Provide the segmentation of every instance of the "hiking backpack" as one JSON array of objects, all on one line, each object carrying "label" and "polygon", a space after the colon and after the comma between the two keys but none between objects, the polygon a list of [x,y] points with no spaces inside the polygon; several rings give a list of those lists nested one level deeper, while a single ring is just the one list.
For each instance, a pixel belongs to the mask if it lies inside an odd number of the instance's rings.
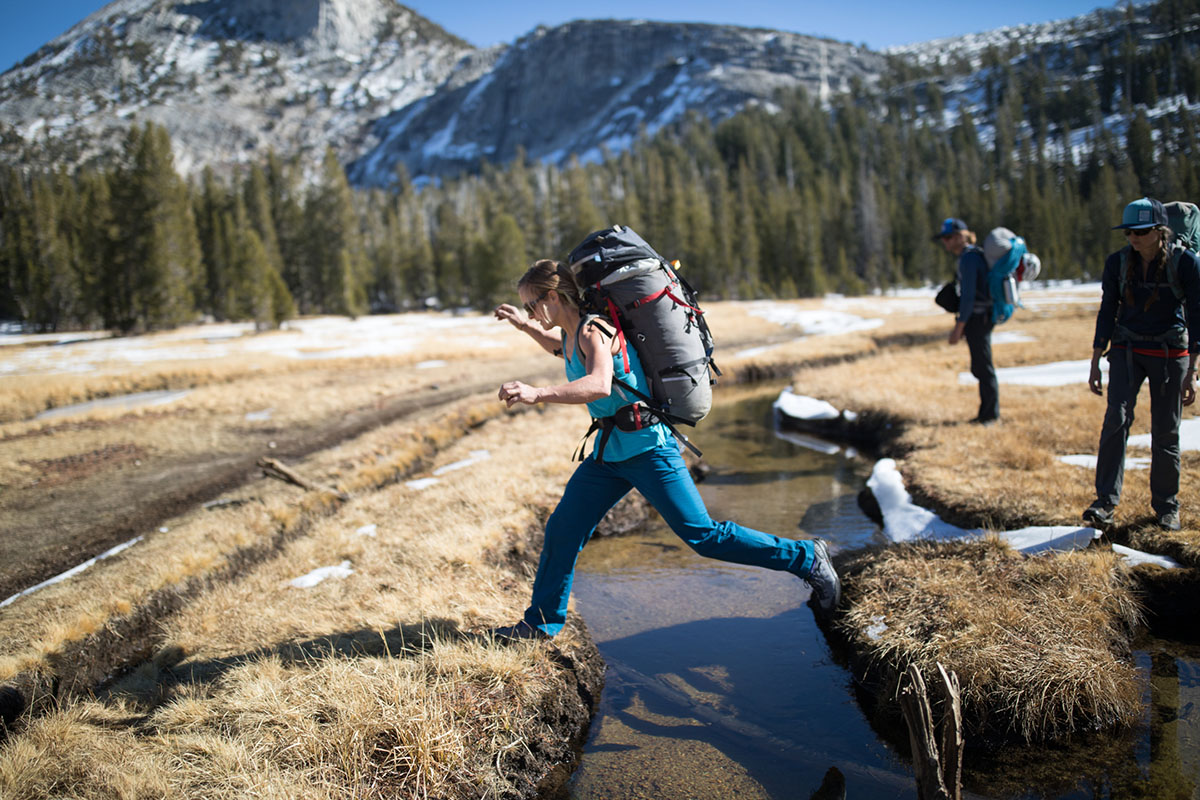
[{"label": "hiking backpack", "polygon": [[982,247],[985,260],[988,266],[987,282],[992,303],[992,321],[997,324],[1007,321],[1016,308],[1020,307],[1019,282],[1023,280],[1033,281],[1040,271],[1040,259],[1027,251],[1025,240],[1007,228],[997,227],[988,233]]},{"label": "hiking backpack", "polygon": [[[1167,283],[1178,300],[1182,301],[1185,295],[1178,276],[1179,262],[1184,252],[1191,251],[1195,258],[1200,247],[1200,211],[1195,204],[1183,201],[1175,201],[1163,205],[1173,236],[1167,247],[1169,256],[1165,261]],[[1129,276],[1130,261],[1127,255],[1132,246],[1127,244],[1122,250],[1122,255],[1119,285],[1120,296],[1124,298]]]},{"label": "hiking backpack", "polygon": [[715,375],[721,375],[712,359],[713,339],[696,298],[696,293],[666,260],[630,228],[617,225],[590,234],[569,253],[568,262],[584,302],[583,314],[601,314],[614,324],[627,370],[626,342],[634,345],[652,392],[648,397],[615,379],[622,387],[641,399],[683,442],[694,449],[673,426],[680,424],[693,426],[707,415],[712,403],[710,367]]}]

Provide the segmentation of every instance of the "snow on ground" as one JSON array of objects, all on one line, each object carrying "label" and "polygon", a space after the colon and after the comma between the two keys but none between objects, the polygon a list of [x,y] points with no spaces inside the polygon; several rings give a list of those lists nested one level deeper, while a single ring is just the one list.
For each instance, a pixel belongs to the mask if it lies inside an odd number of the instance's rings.
[{"label": "snow on ground", "polygon": [[779,325],[800,328],[805,334],[810,336],[843,334],[855,331],[878,328],[884,324],[884,320],[877,318],[865,318],[828,308],[817,309],[803,308],[772,302],[750,303],[749,314]]},{"label": "snow on ground", "polygon": [[[1079,383],[1087,384],[1090,372],[1090,360],[1067,361],[1020,367],[996,368],[996,374],[1000,384],[1012,384],[1036,386],[1062,386]],[[970,372],[959,372],[958,377],[959,384],[972,384],[978,382]],[[1108,364],[1103,359],[1100,364],[1102,374],[1107,374]]]},{"label": "snow on ground", "polygon": [[[395,356],[418,350],[427,341],[460,340],[479,350],[505,347],[505,342],[494,335],[498,325],[491,315],[424,312],[420,313],[367,316],[352,320],[342,317],[316,317],[290,321],[280,330],[256,335],[253,323],[225,323],[191,326],[175,330],[130,337],[111,337],[96,333],[54,334],[50,338],[20,335],[0,335],[0,376],[89,372],[170,361],[187,361],[257,356],[287,359],[336,359]],[[53,346],[8,348],[4,346],[51,342]],[[426,361],[423,368],[438,366],[436,362]]]},{"label": "snow on ground", "polygon": [[[1093,455],[1078,454],[1076,455],[1064,455],[1059,457],[1060,461],[1072,465],[1086,468],[1091,470],[1095,470],[1097,463],[1097,456]],[[1130,457],[1125,459],[1124,470],[1137,470],[1149,468],[1150,463],[1150,459],[1143,457]]]},{"label": "snow on ground", "polygon": [[7,606],[19,598],[46,587],[68,579],[84,571],[100,561],[109,558],[142,541],[144,536],[138,536],[133,539],[112,548],[60,574],[28,588],[9,597],[0,603],[0,608]]},{"label": "snow on ground", "polygon": [[[1180,451],[1193,451],[1200,450],[1200,418],[1184,419],[1180,426]],[[1128,446],[1151,448],[1151,437],[1149,433],[1131,436],[1128,440]]]},{"label": "snow on ground", "polygon": [[327,579],[334,578],[338,579],[347,577],[354,573],[349,560],[343,560],[339,565],[327,566],[315,569],[304,575],[290,581],[290,585],[297,588],[312,588]]},{"label": "snow on ground", "polygon": [[783,390],[774,403],[773,407],[788,417],[801,420],[830,420],[838,418],[840,414],[839,410],[826,401],[794,393],[789,386]]},{"label": "snow on ground", "polygon": [[[882,459],[875,464],[867,484],[878,502],[884,521],[884,535],[893,542],[908,542],[922,539],[944,541],[975,538],[985,533],[982,529],[965,530],[941,520],[936,514],[913,503],[893,459]],[[995,533],[1015,549],[1028,554],[1083,549],[1100,536],[1100,532],[1091,527],[1049,526],[1037,526]],[[1128,564],[1155,563],[1172,569],[1180,565],[1173,560],[1114,545],[1114,549]]]}]

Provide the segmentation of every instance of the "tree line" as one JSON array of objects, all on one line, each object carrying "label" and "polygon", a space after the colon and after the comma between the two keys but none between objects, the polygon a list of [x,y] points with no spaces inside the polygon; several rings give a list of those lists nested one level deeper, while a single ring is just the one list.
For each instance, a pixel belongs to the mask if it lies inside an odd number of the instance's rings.
[{"label": "tree line", "polygon": [[[390,190],[353,190],[332,150],[315,169],[275,154],[229,177],[207,170],[190,182],[175,170],[168,133],[152,124],[132,128],[116,163],[40,174],[10,166],[0,171],[0,319],[17,320],[30,329],[107,328],[123,333],[171,326],[203,318],[250,321],[269,328],[296,314],[360,314],[432,307],[488,307],[513,295],[513,282],[536,257],[563,257],[587,233],[618,221],[635,228],[666,257],[681,259],[683,273],[705,299],[814,296],[937,283],[950,274],[953,264],[929,239],[943,217],[961,216],[979,233],[1001,224],[1021,233],[1042,259],[1045,278],[1095,278],[1120,239],[1110,230],[1125,203],[1139,196],[1200,200],[1197,115],[1184,104],[1151,120],[1144,106],[1130,103],[1128,81],[1116,79],[1105,97],[1084,97],[1082,112],[1075,92],[1048,91],[1036,60],[991,74],[994,105],[979,123],[965,110],[946,123],[936,76],[928,74],[872,92],[860,86],[822,106],[800,90],[779,95],[772,111],[754,107],[716,124],[694,114],[597,163],[544,164],[521,156],[503,166],[483,162],[476,173],[416,184],[400,169]],[[1099,110],[1114,97],[1129,109],[1112,130]],[[1196,54],[1184,48],[1171,64],[1178,77],[1195,71]],[[1092,115],[1086,141],[1073,132],[1081,115]]]}]

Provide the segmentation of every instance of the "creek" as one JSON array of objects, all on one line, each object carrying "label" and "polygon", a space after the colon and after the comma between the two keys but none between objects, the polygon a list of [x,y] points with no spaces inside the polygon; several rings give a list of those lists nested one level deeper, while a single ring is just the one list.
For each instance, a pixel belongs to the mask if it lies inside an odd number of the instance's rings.
[{"label": "creek", "polygon": [[[704,559],[694,554],[655,517],[655,523],[633,535],[593,539],[581,554],[574,589],[575,602],[608,664],[605,689],[580,764],[570,784],[570,800],[651,800],[749,798],[779,800],[837,797],[841,780],[850,798],[916,798],[916,788],[903,728],[875,721],[843,658],[832,650],[806,603],[808,586],[791,575]],[[963,796],[1006,798],[1200,798],[1200,647],[1143,636],[1134,655],[1143,678],[1147,710],[1140,724],[1121,734],[1088,736],[1065,746],[1033,748],[1009,746],[990,753],[967,749]],[[776,431],[771,405],[781,385],[719,391],[716,405],[694,437],[712,471],[698,487],[712,515],[785,537],[825,537],[834,552],[886,543],[881,530],[858,508],[857,497],[869,475],[872,462],[832,443],[806,440]]]}]

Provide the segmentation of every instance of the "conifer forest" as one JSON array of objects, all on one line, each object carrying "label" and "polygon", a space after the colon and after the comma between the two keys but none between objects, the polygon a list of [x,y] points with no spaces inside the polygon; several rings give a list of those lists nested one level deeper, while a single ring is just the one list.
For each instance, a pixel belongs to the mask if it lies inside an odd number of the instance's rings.
[{"label": "conifer forest", "polygon": [[250,320],[267,329],[296,314],[356,315],[431,307],[488,307],[515,296],[514,281],[536,257],[561,258],[587,233],[614,223],[630,225],[680,268],[703,300],[800,297],[938,284],[952,275],[953,261],[929,239],[945,216],[962,217],[980,235],[1001,224],[1021,234],[1042,260],[1042,279],[1097,279],[1106,255],[1123,243],[1113,230],[1124,204],[1141,196],[1200,201],[1200,118],[1200,58],[1193,47],[1175,47],[1169,37],[1153,48],[1131,46],[1106,56],[1103,69],[1051,87],[1036,58],[1020,59],[991,47],[984,57],[987,90],[975,113],[945,113],[938,81],[954,77],[954,64],[935,72],[895,57],[878,87],[857,87],[822,104],[800,91],[779,96],[773,109],[753,107],[716,124],[694,115],[596,163],[545,164],[521,157],[504,165],[481,163],[474,173],[413,182],[401,169],[390,190],[354,190],[331,148],[321,164],[302,164],[276,153],[232,176],[206,171],[190,181],[177,172],[167,131],[150,123],[133,126],[116,160],[42,174],[17,166],[0,167],[0,317],[30,330],[107,329],[128,334],[201,320]]}]

